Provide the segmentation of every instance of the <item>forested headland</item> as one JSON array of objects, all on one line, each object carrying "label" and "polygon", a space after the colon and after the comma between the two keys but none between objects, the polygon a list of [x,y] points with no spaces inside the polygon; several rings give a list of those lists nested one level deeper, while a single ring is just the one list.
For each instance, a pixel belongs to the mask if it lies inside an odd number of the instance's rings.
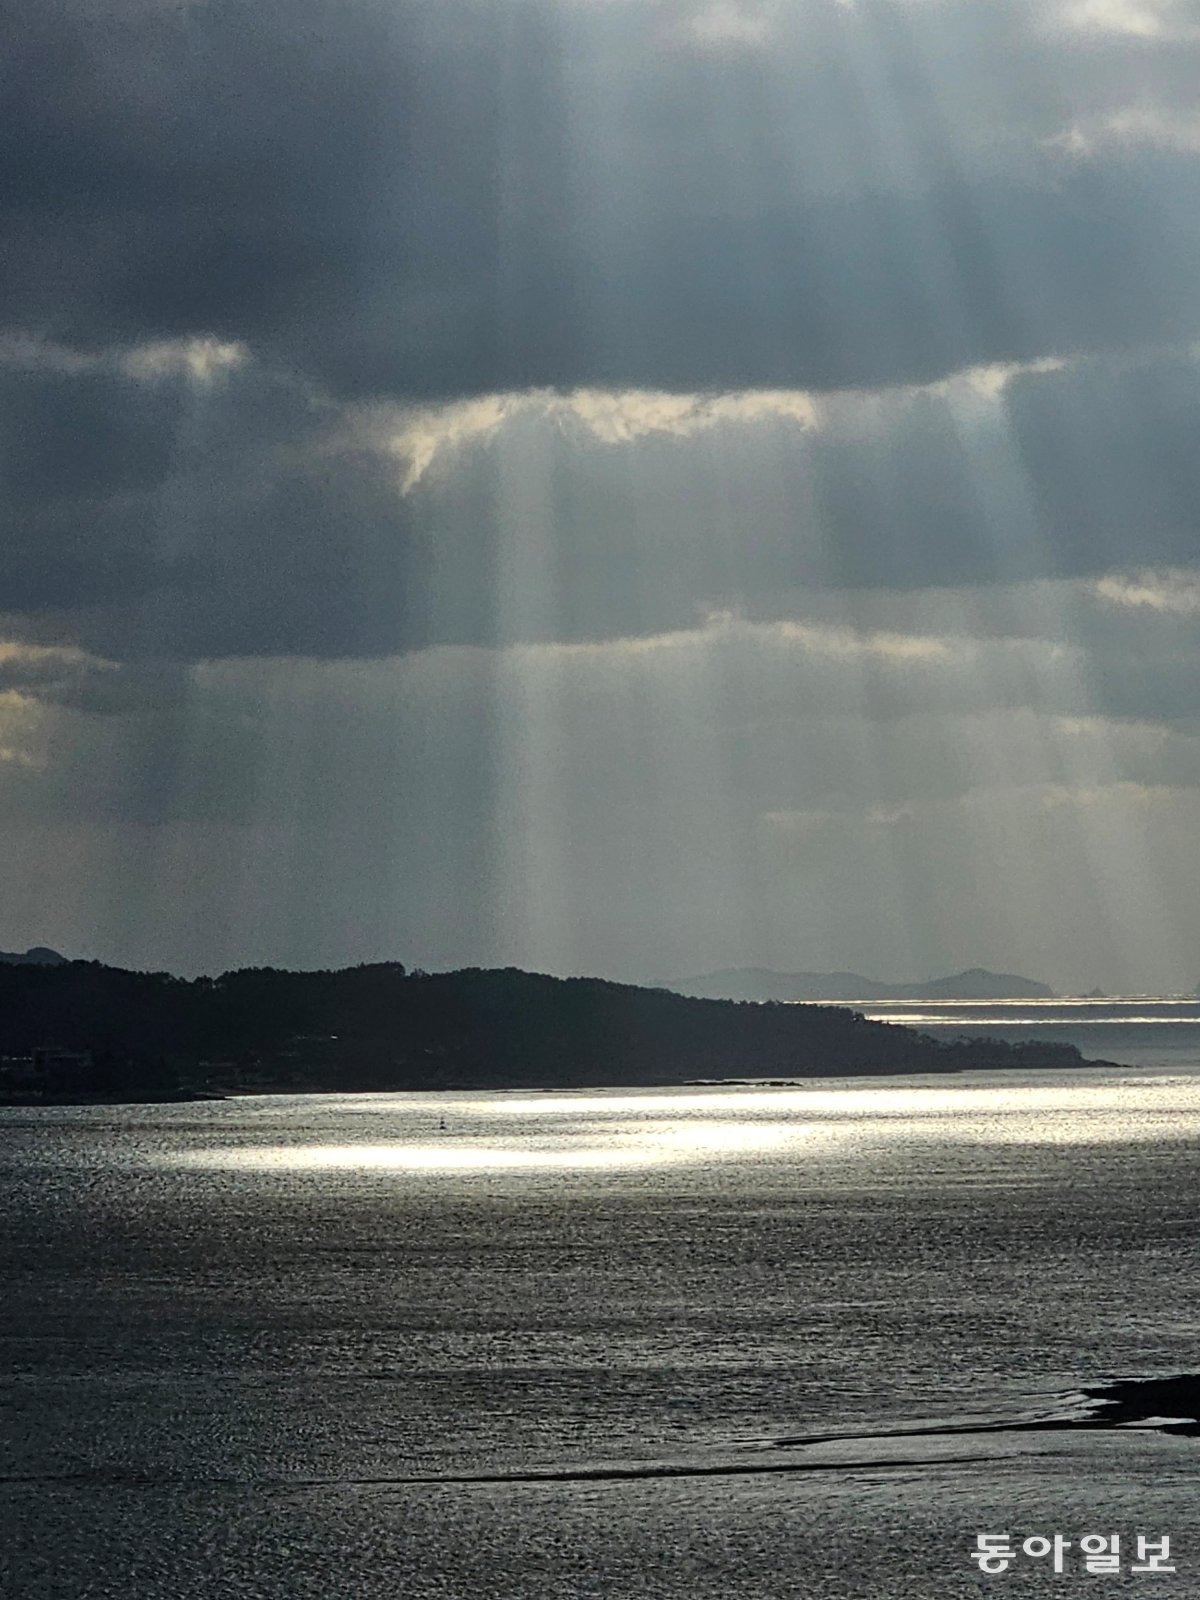
[{"label": "forested headland", "polygon": [[589,978],[558,978],[514,969],[413,973],[395,962],[305,973],[257,967],[191,979],[77,961],[54,965],[0,965],[0,1056],[8,1085],[19,1083],[28,1062],[73,1061],[69,1080],[43,1082],[45,1097],[68,1087],[101,1095],[155,1098],[187,1090],[286,1089],[343,1090],[658,1085],[702,1079],[761,1079],[853,1074],[948,1072],[970,1068],[1079,1065],[1075,1048],[1056,1044],[1008,1044],[992,1039],[939,1042],[907,1028],[870,1021],[849,1008],[709,1000]]}]

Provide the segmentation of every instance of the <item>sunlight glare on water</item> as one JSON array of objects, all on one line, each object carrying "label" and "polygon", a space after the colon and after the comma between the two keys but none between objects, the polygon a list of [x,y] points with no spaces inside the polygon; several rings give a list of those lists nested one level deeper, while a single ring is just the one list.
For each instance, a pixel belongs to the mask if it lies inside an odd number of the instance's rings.
[{"label": "sunlight glare on water", "polygon": [[807,1131],[797,1125],[732,1122],[688,1123],[630,1130],[597,1128],[568,1142],[543,1140],[501,1143],[488,1139],[468,1142],[412,1143],[280,1145],[251,1148],[207,1149],[192,1153],[188,1159],[201,1165],[270,1168],[331,1168],[354,1169],[389,1168],[414,1171],[551,1168],[620,1168],[726,1155],[741,1156],[795,1139]]},{"label": "sunlight glare on water", "polygon": [[[182,1592],[336,1600],[483,1594],[519,1599],[651,1592],[665,1600],[753,1600],[787,1591],[820,1600],[973,1593],[975,1529],[1168,1531],[1183,1560],[1196,1545],[1194,1442],[1149,1428],[1049,1433],[1010,1425],[1083,1413],[1082,1391],[1113,1377],[1157,1377],[1195,1370],[1200,1071],[1187,1073],[1119,1067],[896,1080],[826,1079],[795,1087],[697,1085],[644,1091],[253,1096],[153,1107],[7,1108],[0,1208],[22,1225],[0,1231],[0,1331],[6,1339],[6,1563],[22,1574],[4,1593],[58,1600],[87,1595],[173,1600]],[[614,1466],[635,1476],[612,1484],[575,1478]]]},{"label": "sunlight glare on water", "polygon": [[883,1144],[950,1138],[968,1144],[1088,1145],[1200,1135],[1200,1079],[1171,1078],[990,1087],[964,1085],[842,1089],[718,1090],[702,1093],[627,1093],[448,1099],[443,1106],[449,1122],[438,1137],[429,1137],[429,1102],[413,1097],[375,1098],[373,1120],[384,1121],[399,1137],[313,1143],[207,1146],[171,1158],[195,1165],[268,1171],[292,1169],[391,1170],[420,1173],[555,1169],[619,1169],[740,1158],[799,1161],[833,1145],[876,1151]]}]

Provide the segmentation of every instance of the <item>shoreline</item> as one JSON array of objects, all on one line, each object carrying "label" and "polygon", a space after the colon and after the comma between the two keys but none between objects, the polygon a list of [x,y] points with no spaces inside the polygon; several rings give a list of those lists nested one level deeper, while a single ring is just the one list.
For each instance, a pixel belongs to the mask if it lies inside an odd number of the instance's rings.
[{"label": "shoreline", "polygon": [[798,1089],[828,1081],[961,1077],[970,1073],[986,1073],[1016,1070],[1055,1073],[1100,1069],[1133,1071],[1133,1065],[1104,1059],[1082,1058],[1069,1061],[1051,1061],[1040,1064],[1001,1062],[991,1065],[959,1065],[924,1069],[845,1072],[833,1071],[781,1077],[717,1077],[559,1082],[497,1081],[350,1087],[336,1084],[279,1084],[184,1092],[151,1096],[0,1094],[0,1110],[75,1107],[160,1106],[182,1104],[224,1103],[249,1098],[303,1096],[439,1095],[505,1093],[548,1094],[619,1091],[662,1091],[674,1089]]}]

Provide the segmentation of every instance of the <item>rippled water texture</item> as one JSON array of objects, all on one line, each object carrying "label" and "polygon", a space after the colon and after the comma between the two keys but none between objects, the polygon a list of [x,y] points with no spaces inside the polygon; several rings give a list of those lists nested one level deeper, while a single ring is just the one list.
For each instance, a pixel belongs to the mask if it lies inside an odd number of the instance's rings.
[{"label": "rippled water texture", "polygon": [[[822,1081],[807,1088],[650,1093],[256,1098],[209,1105],[0,1111],[3,1584],[4,1596],[404,1596],[481,1595],[942,1596],[1005,1583],[1015,1595],[1083,1584],[1200,1595],[1194,1488],[1200,1445],[1123,1402],[1099,1430],[1088,1387],[1199,1370],[1200,1076],[1180,1067],[913,1080]],[[967,1554],[978,1532],[1171,1534],[1179,1573],[1171,1577],[1071,1578],[1029,1560],[1005,1578],[982,1579]]]}]

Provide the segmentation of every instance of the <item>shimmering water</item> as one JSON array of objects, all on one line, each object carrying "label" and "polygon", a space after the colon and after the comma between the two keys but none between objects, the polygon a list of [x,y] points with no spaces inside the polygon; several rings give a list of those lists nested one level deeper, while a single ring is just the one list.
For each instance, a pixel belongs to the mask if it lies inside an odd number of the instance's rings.
[{"label": "shimmering water", "polygon": [[1085,1056],[1168,1070],[1187,1070],[1200,1059],[1200,1002],[1196,999],[1140,997],[1104,999],[1009,1000],[988,1002],[893,1002],[865,1010],[874,1019],[912,1026],[941,1039],[969,1035],[1018,1041],[1041,1040],[1074,1044]]},{"label": "shimmering water", "polygon": [[[3,1596],[509,1596],[944,1596],[1001,1583],[1026,1594],[1076,1584],[1200,1595],[1200,1534],[1193,1502],[1200,1441],[1144,1430],[881,1437],[895,1428],[1082,1415],[1079,1390],[1106,1378],[1200,1370],[1200,1074],[1138,1069],[911,1080],[826,1080],[803,1089],[485,1096],[260,1097],[212,1105],[0,1111],[3,1583]],[[1044,1533],[1170,1533],[1179,1572],[1162,1577],[1058,1577],[1030,1558],[1003,1579],[982,1579],[967,1555],[979,1530]]]}]

